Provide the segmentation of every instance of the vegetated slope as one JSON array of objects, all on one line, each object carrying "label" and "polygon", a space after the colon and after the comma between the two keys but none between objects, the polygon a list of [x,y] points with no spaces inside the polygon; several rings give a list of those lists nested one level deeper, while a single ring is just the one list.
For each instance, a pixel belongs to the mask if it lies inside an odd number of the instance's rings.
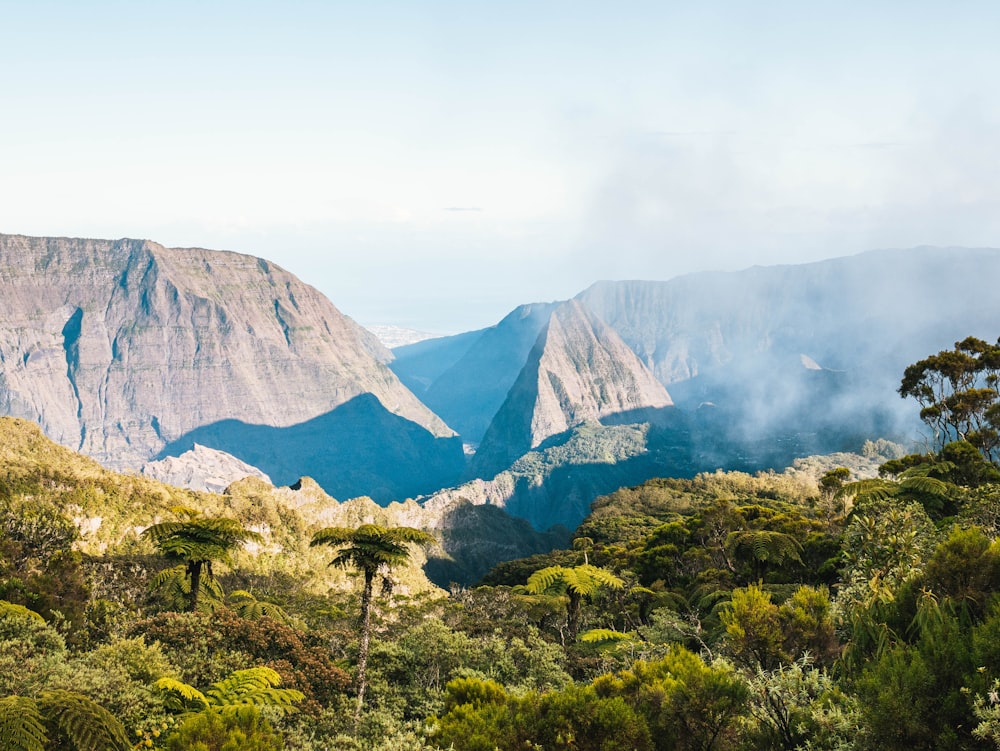
[{"label": "vegetated slope", "polygon": [[[0,236],[0,285],[5,303],[0,311],[0,413],[28,418],[40,424],[50,437],[116,468],[137,468],[148,460],[189,450],[195,441],[246,460],[244,437],[255,428],[289,429],[335,413],[339,442],[377,438],[380,426],[392,429],[379,437],[392,444],[420,435],[420,448],[399,445],[392,457],[392,494],[409,495],[452,482],[462,471],[461,448],[452,431],[405,388],[385,365],[392,356],[373,336],[338,311],[324,296],[287,272],[259,258],[234,253],[196,249],[168,249],[151,242]],[[360,457],[323,451],[328,436],[311,432],[308,446],[277,440],[254,448],[254,464],[279,482],[288,480],[287,465],[295,463],[295,477],[329,465],[349,465],[352,474],[374,481],[381,473],[378,454]],[[366,395],[373,396],[359,423],[344,406]],[[384,412],[384,418],[371,423],[372,412]],[[329,492],[345,495],[346,488],[328,487]],[[399,432],[396,419],[413,427]],[[310,458],[312,463],[297,463],[299,454]]]},{"label": "vegetated slope", "polygon": [[262,574],[286,574],[302,578],[304,586],[320,591],[329,586],[349,586],[344,575],[328,568],[329,550],[309,548],[309,540],[314,530],[327,526],[355,527],[366,522],[388,526],[414,526],[431,532],[440,543],[414,556],[414,563],[397,576],[408,591],[417,592],[432,587],[422,570],[425,566],[437,586],[474,582],[499,561],[546,551],[567,540],[567,533],[542,534],[498,508],[474,507],[462,501],[425,508],[411,501],[380,506],[366,496],[339,503],[308,477],[288,486],[276,487],[254,475],[232,483],[223,493],[201,492],[174,487],[150,478],[112,472],[91,459],[46,439],[37,425],[21,419],[0,417],[0,503],[22,498],[51,508],[71,518],[81,532],[77,547],[88,555],[117,555],[127,551],[153,552],[137,535],[148,525],[169,518],[172,506],[192,507],[210,515],[232,516],[264,536],[264,542],[249,546],[236,556],[235,566]]}]

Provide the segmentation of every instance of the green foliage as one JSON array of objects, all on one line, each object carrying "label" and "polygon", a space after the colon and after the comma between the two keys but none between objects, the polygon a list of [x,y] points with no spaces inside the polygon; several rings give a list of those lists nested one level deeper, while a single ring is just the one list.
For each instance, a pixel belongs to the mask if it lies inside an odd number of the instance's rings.
[{"label": "green foliage", "polygon": [[273,668],[281,677],[282,685],[302,692],[306,696],[301,705],[304,712],[317,714],[345,690],[351,681],[348,674],[333,662],[328,645],[322,641],[320,636],[264,617],[256,621],[243,619],[224,607],[213,614],[164,613],[134,625],[134,632],[161,644],[164,651],[180,669],[180,678],[189,684],[206,685],[221,680],[235,670],[254,664]]},{"label": "green foliage", "polygon": [[5,749],[16,751],[43,751],[50,748],[57,748],[69,751],[125,751],[131,747],[121,723],[105,709],[81,694],[60,690],[42,691],[37,698],[10,696],[0,700],[0,741]]},{"label": "green foliage", "polygon": [[749,749],[800,749],[842,751],[855,748],[855,741],[862,730],[859,704],[855,698],[842,692],[828,673],[813,666],[806,657],[787,665],[783,665],[772,671],[759,670],[748,679],[750,693],[749,714],[745,726],[746,739]]},{"label": "green foliage", "polygon": [[[213,561],[229,562],[232,550],[249,541],[261,542],[263,538],[259,533],[246,529],[238,520],[221,517],[205,517],[199,510],[183,507],[173,507],[173,513],[182,518],[178,521],[163,522],[147,527],[141,535],[152,542],[160,552],[169,558],[183,561],[188,579],[187,609],[190,613],[198,610],[201,591],[202,570],[204,569],[209,580],[213,579]],[[175,585],[169,589],[176,594],[178,589]]]},{"label": "green foliage", "polygon": [[624,587],[624,581],[609,571],[590,564],[584,564],[571,568],[556,566],[550,567],[537,571],[529,577],[526,587],[528,592],[537,595],[545,593],[566,593],[568,597],[567,612],[567,629],[570,640],[574,640],[579,630],[580,607],[582,599],[593,595],[602,587],[620,589]]},{"label": "green foliage", "polygon": [[50,727],[74,749],[81,751],[125,751],[131,747],[124,728],[119,721],[104,708],[82,695],[62,690],[47,690],[39,695],[38,704]]},{"label": "green foliage", "polygon": [[295,704],[305,699],[303,693],[293,689],[280,689],[281,678],[277,672],[265,665],[236,671],[224,679],[213,684],[203,693],[194,688],[172,678],[160,678],[154,685],[164,696],[165,705],[176,711],[219,710],[238,705],[250,705],[267,706],[273,711],[284,713],[295,712]]},{"label": "green foliage", "polygon": [[646,720],[655,749],[665,751],[669,749],[710,749],[726,746],[736,735],[736,720],[745,710],[749,690],[744,680],[725,664],[706,665],[697,655],[676,646],[662,659],[651,662],[638,661],[631,670],[599,678],[592,684],[599,697],[620,697]]},{"label": "green foliage", "polygon": [[50,620],[65,619],[72,623],[74,634],[83,625],[86,603],[89,593],[82,573],[80,556],[71,548],[78,535],[73,522],[53,507],[22,498],[0,500],[0,598],[26,606]]},{"label": "green foliage", "polygon": [[954,344],[954,349],[941,351],[906,367],[899,389],[900,396],[914,398],[921,406],[921,418],[934,432],[934,438],[941,448],[953,440],[968,441],[983,453],[986,458],[996,463],[1000,458],[997,452],[1000,447],[1000,407],[1000,341],[992,345],[973,336]]},{"label": "green foliage", "polygon": [[[190,608],[191,598],[191,580],[188,566],[183,564],[162,570],[150,579],[149,587],[156,593],[163,608],[172,611],[182,611]],[[224,605],[225,594],[219,581],[214,577],[199,577],[199,592],[196,602],[196,611],[211,614]]]},{"label": "green foliage", "polygon": [[202,712],[188,717],[166,740],[166,751],[280,751],[283,745],[280,737],[257,707],[252,705],[243,705],[226,712]]},{"label": "green foliage", "polygon": [[0,699],[0,746],[11,751],[44,751],[48,736],[39,707],[35,701],[29,698],[15,695]]}]

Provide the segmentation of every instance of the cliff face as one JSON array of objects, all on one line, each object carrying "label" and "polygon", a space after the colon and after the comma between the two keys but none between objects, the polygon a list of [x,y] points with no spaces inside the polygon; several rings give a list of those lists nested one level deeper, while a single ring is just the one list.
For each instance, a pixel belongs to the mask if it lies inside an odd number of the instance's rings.
[{"label": "cliff face", "polygon": [[389,365],[402,381],[469,443],[479,443],[517,377],[540,332],[546,325],[558,304],[537,303],[519,306],[494,327],[394,350],[395,360]]},{"label": "cliff face", "polygon": [[490,424],[476,457],[479,475],[499,471],[529,450],[538,447],[547,439],[588,422],[617,421],[641,422],[651,413],[673,404],[666,390],[613,330],[589,312],[578,301],[568,301],[552,312],[503,404]]},{"label": "cliff face", "polygon": [[383,409],[444,440],[455,434],[400,383],[386,366],[392,355],[370,334],[341,313],[317,291],[268,261],[237,253],[191,249],[168,249],[150,241],[128,240],[111,241],[0,235],[0,412],[35,420],[54,440],[89,455],[112,468],[136,468],[171,446],[176,454],[194,445],[185,438],[208,426],[233,421],[248,425],[284,428],[311,421],[365,394],[372,394]]}]

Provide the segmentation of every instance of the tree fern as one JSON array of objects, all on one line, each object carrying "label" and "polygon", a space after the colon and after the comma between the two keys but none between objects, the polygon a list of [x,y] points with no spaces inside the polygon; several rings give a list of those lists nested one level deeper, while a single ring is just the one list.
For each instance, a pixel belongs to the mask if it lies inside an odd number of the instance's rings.
[{"label": "tree fern", "polygon": [[169,677],[164,677],[157,680],[154,686],[163,697],[163,702],[167,709],[174,711],[197,711],[209,708],[209,701],[200,691],[186,683]]},{"label": "tree fern", "polygon": [[[189,607],[190,600],[191,584],[185,565],[180,565],[159,571],[150,581],[149,588],[157,592],[162,599],[163,605],[167,610],[182,611]],[[214,578],[199,578],[199,595],[197,599],[197,611],[208,614],[215,612],[223,603],[224,592],[220,583]]]},{"label": "tree fern", "polygon": [[16,751],[44,751],[47,734],[39,708],[34,700],[19,696],[10,696],[0,700],[0,748]]},{"label": "tree fern", "polygon": [[602,587],[620,589],[624,587],[624,581],[608,570],[588,564],[572,567],[553,566],[538,570],[529,577],[525,588],[532,594],[555,594],[566,593],[569,601],[567,607],[567,626],[570,638],[575,639],[578,631],[580,608],[582,599],[589,596]]},{"label": "tree fern", "polygon": [[69,743],[69,747],[75,751],[127,751],[131,746],[124,727],[110,712],[83,695],[63,690],[50,690],[40,693],[38,700],[38,706],[50,726],[54,727]]},{"label": "tree fern", "polygon": [[203,693],[189,685],[171,678],[162,678],[154,685],[165,697],[165,704],[169,709],[188,713],[208,710],[213,711],[225,711],[234,707],[249,705],[268,706],[282,713],[289,713],[295,711],[294,705],[305,698],[303,693],[293,689],[278,689],[282,679],[277,672],[265,665],[253,668],[234,671],[230,676],[213,684]]}]

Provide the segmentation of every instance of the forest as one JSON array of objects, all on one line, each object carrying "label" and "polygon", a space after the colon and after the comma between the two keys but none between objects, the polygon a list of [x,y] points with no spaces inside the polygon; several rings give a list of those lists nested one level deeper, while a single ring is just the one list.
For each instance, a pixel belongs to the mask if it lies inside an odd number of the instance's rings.
[{"label": "forest", "polygon": [[1000,347],[970,337],[905,369],[898,393],[917,403],[928,433],[920,452],[882,438],[867,441],[856,453],[809,458],[780,473],[713,472],[686,479],[661,478],[599,498],[567,548],[498,565],[476,586],[438,589],[420,571],[435,537],[427,530],[388,523],[372,502],[345,504],[340,516],[295,502],[248,479],[217,495],[180,490],[137,476],[118,475],[46,440],[34,424],[0,418],[0,747],[19,751],[137,749],[236,751],[331,749],[500,751],[526,749],[698,751],[740,749],[1000,749]]}]

